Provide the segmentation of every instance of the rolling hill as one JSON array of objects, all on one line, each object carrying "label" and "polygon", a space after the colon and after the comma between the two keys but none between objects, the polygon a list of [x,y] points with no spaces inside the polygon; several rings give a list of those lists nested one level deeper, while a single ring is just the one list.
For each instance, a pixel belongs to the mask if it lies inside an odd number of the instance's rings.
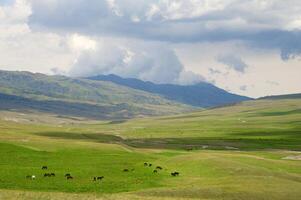
[{"label": "rolling hill", "polygon": [[140,119],[133,119],[117,124],[107,124],[101,126],[102,133],[114,134],[127,139],[125,143],[132,146],[139,147],[175,148],[214,149],[226,149],[228,148],[250,150],[263,149],[282,149],[301,150],[301,99],[283,99],[281,100],[258,100],[248,101],[223,107],[170,116],[166,116]]},{"label": "rolling hill", "polygon": [[[62,124],[59,119],[57,124],[51,124],[46,119],[44,123],[25,123],[15,120],[7,120],[8,115],[2,113],[7,111],[0,111],[0,199],[73,199],[83,199],[94,200],[105,199],[136,200],[145,199],[150,200],[195,199],[230,200],[237,199],[252,200],[256,199],[291,200],[298,200],[301,194],[301,131],[301,99],[268,100],[264,99],[239,103],[232,105],[185,114],[108,122],[109,121],[78,121],[70,119],[69,123]],[[21,118],[29,119],[32,113],[24,114],[10,111],[10,119],[15,115]],[[105,176],[102,181],[93,181],[94,176]],[[69,181],[64,175],[69,172],[75,178]],[[54,172],[56,177],[45,177],[45,173]],[[27,179],[27,175],[35,175],[35,180]],[[180,172],[179,176],[171,176],[171,172]],[[40,166],[49,166],[48,170],[42,170]],[[144,166],[145,162],[153,165]],[[39,119],[46,115],[38,115]],[[162,170],[156,169],[161,166]]]},{"label": "rolling hill", "polygon": [[259,98],[260,99],[268,99],[272,100],[287,99],[301,99],[301,93],[297,93],[295,94],[291,94],[279,95],[267,96]]},{"label": "rolling hill", "polygon": [[235,103],[248,100],[251,100],[251,98],[230,93],[215,86],[209,83],[203,82],[193,85],[181,86],[183,85],[163,84],[157,84],[150,82],[145,82],[137,79],[131,78],[123,78],[112,74],[110,75],[101,75],[93,77],[89,77],[88,79],[93,80],[109,81],[117,84],[144,91],[151,93],[160,95],[167,99],[175,101],[193,106],[203,107],[205,108],[218,106]]},{"label": "rolling hill", "polygon": [[165,99],[157,95],[118,85],[105,81],[98,81],[60,76],[48,76],[43,74],[26,72],[20,72],[0,71],[0,104],[2,110],[14,110],[18,109],[25,110],[33,110],[41,112],[45,112],[62,115],[66,115],[102,119],[117,119],[130,118],[140,116],[162,115],[166,114],[179,113],[193,110],[193,107]]}]

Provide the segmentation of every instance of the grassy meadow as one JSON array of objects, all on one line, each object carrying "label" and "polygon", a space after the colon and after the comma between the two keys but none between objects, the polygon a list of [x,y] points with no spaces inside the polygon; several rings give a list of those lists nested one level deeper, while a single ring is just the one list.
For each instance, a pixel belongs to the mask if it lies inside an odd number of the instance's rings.
[{"label": "grassy meadow", "polygon": [[[112,199],[224,199],[280,199],[301,199],[301,100],[296,99],[291,100],[264,100],[244,102],[236,105],[200,111],[188,114],[160,117],[136,119],[125,121],[93,121],[82,119],[57,117],[40,113],[15,113],[11,111],[1,111],[0,116],[0,199]],[[44,173],[54,172],[56,177],[43,177]],[[103,180],[93,182],[93,176],[104,176]],[[25,179],[26,175],[36,175],[36,180]],[[63,176],[70,172],[74,179],[68,180]],[[175,171],[181,172],[179,176],[174,177],[169,174]],[[163,169],[153,174],[155,167],[160,165]],[[144,166],[144,162],[151,163],[153,166]],[[47,170],[40,169],[44,165],[48,166]]]}]

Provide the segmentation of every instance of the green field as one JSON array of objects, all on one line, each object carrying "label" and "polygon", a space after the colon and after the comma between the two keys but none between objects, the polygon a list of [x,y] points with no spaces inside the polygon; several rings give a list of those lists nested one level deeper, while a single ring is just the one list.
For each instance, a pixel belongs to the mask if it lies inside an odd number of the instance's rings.
[{"label": "green field", "polygon": [[[16,113],[9,111],[0,111],[0,199],[137,199],[251,199],[301,199],[301,99],[295,99],[291,100],[264,100],[245,102],[240,104],[180,115],[163,117],[136,119],[125,121],[97,121],[81,120],[48,115],[39,113]],[[105,176],[102,181],[92,181],[93,176]],[[43,177],[43,173],[54,172],[56,177]],[[68,180],[64,177],[64,173],[71,173],[74,179]],[[28,175],[35,175],[37,180],[29,180],[24,177]],[[175,171],[181,172],[178,177],[174,177],[169,174]],[[162,166],[163,170],[153,173],[156,166]],[[145,167],[144,162],[152,163],[152,167]],[[43,165],[48,165],[48,170],[41,170]],[[130,169],[124,173],[123,169]]]}]

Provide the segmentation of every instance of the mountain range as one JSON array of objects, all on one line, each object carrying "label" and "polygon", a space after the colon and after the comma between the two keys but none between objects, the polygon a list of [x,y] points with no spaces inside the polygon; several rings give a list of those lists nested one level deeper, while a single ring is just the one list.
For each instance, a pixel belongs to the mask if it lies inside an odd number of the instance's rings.
[{"label": "mountain range", "polygon": [[93,77],[89,77],[89,79],[94,80],[108,81],[112,82],[116,84],[151,93],[160,95],[167,99],[175,101],[193,106],[201,107],[205,108],[218,106],[235,103],[248,100],[251,100],[251,98],[230,93],[211,84],[206,82],[202,82],[192,85],[185,85],[163,84],[156,84],[151,82],[147,82],[132,78],[123,78],[112,74],[110,75],[101,75]]},{"label": "mountain range", "polygon": [[10,71],[0,71],[0,109],[10,111],[18,110],[44,112],[60,115],[99,119],[124,119],[136,117],[164,115],[181,113],[199,109],[250,100],[250,98],[229,93],[209,83],[200,83],[193,85],[185,86],[169,84],[157,84],[130,78],[124,78],[114,75],[106,75],[84,78],[75,78],[63,76],[50,76],[38,73]]},{"label": "mountain range", "polygon": [[193,110],[192,106],[187,105],[165,99],[157,95],[119,85],[106,81],[96,81],[85,79],[62,76],[48,76],[40,73],[22,72],[0,71],[0,106],[2,110],[14,110],[18,109],[52,113],[62,115],[80,116],[99,119],[116,119],[131,118],[139,116],[151,116],[167,114],[175,114]]}]

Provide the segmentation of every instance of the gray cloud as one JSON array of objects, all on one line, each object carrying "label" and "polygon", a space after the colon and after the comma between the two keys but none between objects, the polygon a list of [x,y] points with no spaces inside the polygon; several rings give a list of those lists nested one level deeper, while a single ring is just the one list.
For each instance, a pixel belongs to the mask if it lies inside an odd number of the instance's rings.
[{"label": "gray cloud", "polygon": [[116,74],[125,77],[137,78],[158,83],[169,83],[184,84],[184,85],[197,83],[204,80],[201,76],[194,73],[185,71],[183,66],[174,52],[174,51],[162,45],[142,45],[138,44],[124,45],[116,44],[107,42],[109,43],[98,45],[96,49],[83,51],[74,64],[69,73],[73,76],[93,76],[101,74]]},{"label": "gray cloud", "polygon": [[[234,92],[242,92],[239,87],[245,84],[249,85],[246,93],[251,96],[263,96],[268,94],[300,92],[300,62],[299,57],[293,61],[288,60],[300,56],[301,36],[301,0],[249,0],[113,0],[0,0],[0,64],[2,69],[9,70],[26,70],[43,73],[68,74],[71,66],[73,75],[84,76],[82,75],[114,72],[124,76],[141,78],[154,81],[187,84],[203,80],[202,76],[183,70],[182,61],[187,69],[206,74],[207,80],[214,79],[217,85],[222,88],[226,85]],[[225,70],[225,66],[216,67],[206,73],[206,66],[215,66],[214,60],[216,55],[224,53],[237,56],[239,52],[252,66],[252,70],[247,70],[243,76],[230,70]],[[279,86],[263,81],[262,77],[268,77],[278,82]],[[130,58],[132,54],[125,50],[129,49],[141,58]],[[104,45],[98,44],[94,46],[94,40],[103,40]],[[286,63],[274,57],[277,52]],[[172,61],[168,62],[164,61],[165,56]],[[220,69],[222,73],[214,72],[214,69]],[[138,41],[141,45],[132,44]],[[110,69],[109,64],[115,65]],[[147,52],[142,55],[143,50]],[[50,70],[54,67],[58,69]]]},{"label": "gray cloud", "polygon": [[[287,60],[300,56],[301,52],[301,31],[296,29],[291,31],[275,30],[264,31],[252,36],[246,37],[245,38],[247,42],[251,45],[258,47],[265,48],[275,48],[273,49],[279,48],[280,50],[280,55],[283,60]],[[300,29],[301,27],[301,20],[300,22]]]},{"label": "gray cloud", "polygon": [[33,12],[29,20],[31,27],[40,30],[51,30],[69,32],[78,32],[83,34],[96,35],[107,35],[121,37],[131,37],[149,40],[176,42],[216,42],[234,40],[240,40],[256,47],[265,48],[281,49],[281,59],[286,60],[301,55],[301,23],[300,19],[301,7],[301,2],[298,0],[290,0],[286,1],[278,0],[270,1],[218,0],[187,0],[183,1],[169,0],[164,1],[158,0],[147,0],[143,1],[131,0],[90,0],[88,4],[85,0],[54,0],[50,1],[30,0]]},{"label": "gray cloud", "polygon": [[219,55],[216,60],[221,63],[225,64],[226,65],[230,68],[236,71],[241,73],[245,73],[245,69],[249,66],[239,57],[234,55]]},{"label": "gray cloud", "polygon": [[209,68],[209,73],[213,75],[217,74],[221,74],[222,72],[218,70],[213,68]]}]

